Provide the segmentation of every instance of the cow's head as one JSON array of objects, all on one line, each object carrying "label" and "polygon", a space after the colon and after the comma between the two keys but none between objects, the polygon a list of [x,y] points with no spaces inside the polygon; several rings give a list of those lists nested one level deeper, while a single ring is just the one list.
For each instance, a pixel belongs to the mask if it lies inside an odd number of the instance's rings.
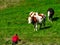
[{"label": "cow's head", "polygon": [[29,25],[32,21],[33,18],[34,20],[35,21],[36,21],[35,17],[36,18],[37,15],[38,17],[38,13],[36,12],[30,12],[29,15],[28,19],[28,23]]},{"label": "cow's head", "polygon": [[28,19],[28,23],[29,25],[32,21],[31,17],[29,15]]}]

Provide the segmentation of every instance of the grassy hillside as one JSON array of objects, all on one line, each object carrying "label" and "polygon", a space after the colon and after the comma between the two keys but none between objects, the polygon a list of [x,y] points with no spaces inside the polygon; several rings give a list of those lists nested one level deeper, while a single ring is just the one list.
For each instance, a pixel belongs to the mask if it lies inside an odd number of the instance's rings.
[{"label": "grassy hillside", "polygon": [[[11,37],[15,34],[17,33],[22,40],[21,43],[20,41],[18,45],[60,45],[60,26],[59,28],[60,24],[60,4],[59,0],[40,0],[42,1],[38,0],[22,0],[24,1],[18,0],[22,2],[20,3],[21,2],[17,3],[17,1],[15,2],[16,4],[17,5],[14,4],[13,3],[15,0],[13,0],[13,1],[11,4],[9,0],[7,4],[10,3],[7,7],[2,9],[1,11],[0,9],[0,45],[11,45],[12,41],[11,43]],[[51,23],[46,19],[47,20],[46,23],[46,28],[39,30],[36,32],[34,32],[34,29],[32,24],[28,24],[27,18],[29,14],[29,12],[34,11],[41,13],[44,13],[47,17],[47,13],[46,13],[48,8],[50,8],[51,7],[55,10],[54,19],[53,23]],[[6,4],[7,0],[3,1],[5,0],[0,0],[2,1],[0,5],[4,5],[5,2]],[[10,6],[12,3],[13,5],[14,6]]]}]

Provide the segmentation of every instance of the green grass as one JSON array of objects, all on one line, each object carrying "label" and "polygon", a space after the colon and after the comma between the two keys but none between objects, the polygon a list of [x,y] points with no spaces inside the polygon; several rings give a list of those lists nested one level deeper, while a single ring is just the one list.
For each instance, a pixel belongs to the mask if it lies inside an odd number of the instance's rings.
[{"label": "green grass", "polygon": [[[11,37],[15,34],[17,33],[22,40],[20,43],[19,41],[20,45],[24,45],[22,44],[27,45],[56,45],[54,44],[59,45],[60,45],[60,26],[59,28],[60,24],[60,9],[59,11],[60,7],[60,3],[59,0],[48,0],[50,1],[46,0],[41,0],[43,1],[35,0],[24,0],[26,1],[22,1],[20,5],[20,2],[18,7],[17,5],[13,7],[14,6],[8,7],[10,8],[7,7],[6,9],[0,10],[0,45],[11,45],[12,41],[11,43]],[[40,13],[44,13],[46,15],[48,14],[46,13],[48,8],[51,7],[55,10],[54,18],[58,17],[58,19],[54,21],[52,22],[54,23],[50,23],[47,19],[46,24],[46,26],[49,28],[39,30],[36,32],[34,32],[34,29],[32,24],[28,24],[27,17],[29,16],[29,12],[34,11],[36,11]]]}]

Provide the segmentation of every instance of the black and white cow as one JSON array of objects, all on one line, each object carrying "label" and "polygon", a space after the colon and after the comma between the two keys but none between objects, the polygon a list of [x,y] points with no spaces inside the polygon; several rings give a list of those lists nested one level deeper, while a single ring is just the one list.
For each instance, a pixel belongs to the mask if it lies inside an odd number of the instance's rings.
[{"label": "black and white cow", "polygon": [[52,21],[54,13],[54,9],[52,8],[48,8],[47,12],[48,14],[48,20],[51,21]]}]

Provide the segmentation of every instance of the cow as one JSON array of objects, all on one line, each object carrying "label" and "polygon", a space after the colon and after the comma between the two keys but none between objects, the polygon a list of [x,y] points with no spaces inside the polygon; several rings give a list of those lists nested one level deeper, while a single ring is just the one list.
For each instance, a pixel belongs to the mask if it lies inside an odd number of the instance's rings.
[{"label": "cow", "polygon": [[52,8],[48,8],[47,12],[48,16],[48,20],[51,21],[52,21],[54,13],[54,9]]},{"label": "cow", "polygon": [[29,25],[31,22],[34,26],[34,31],[37,31],[37,26],[38,28],[37,24],[40,24],[40,28],[41,28],[43,24],[45,27],[45,17],[47,17],[43,14],[39,14],[36,12],[30,12],[29,14],[28,21]]}]

